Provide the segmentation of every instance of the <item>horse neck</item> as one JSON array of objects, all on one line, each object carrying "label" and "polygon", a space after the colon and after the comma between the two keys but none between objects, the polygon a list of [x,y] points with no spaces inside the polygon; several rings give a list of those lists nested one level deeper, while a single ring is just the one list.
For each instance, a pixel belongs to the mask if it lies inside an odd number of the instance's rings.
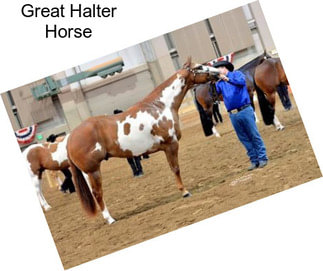
[{"label": "horse neck", "polygon": [[255,58],[246,64],[239,68],[239,70],[245,73],[247,73],[254,74],[255,68],[265,60],[265,56],[264,54]]},{"label": "horse neck", "polygon": [[165,105],[166,108],[171,108],[177,112],[189,88],[189,84],[187,79],[188,75],[178,72],[175,74],[160,85],[144,100],[149,101],[154,103],[156,102],[160,102]]}]

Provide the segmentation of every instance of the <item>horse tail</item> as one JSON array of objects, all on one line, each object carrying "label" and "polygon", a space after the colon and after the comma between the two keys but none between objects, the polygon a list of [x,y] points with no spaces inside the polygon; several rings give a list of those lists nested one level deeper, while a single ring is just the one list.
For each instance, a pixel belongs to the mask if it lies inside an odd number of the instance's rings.
[{"label": "horse tail", "polygon": [[257,85],[254,78],[254,84],[257,94],[259,105],[263,120],[266,125],[270,125],[273,124],[274,117],[275,113],[275,109],[273,107],[266,98],[265,94],[264,93]]},{"label": "horse tail", "polygon": [[84,177],[82,172],[70,159],[69,161],[74,177],[74,184],[76,188],[77,193],[79,197],[83,208],[89,216],[93,216],[96,215],[97,211],[97,207],[92,193],[87,182]]}]

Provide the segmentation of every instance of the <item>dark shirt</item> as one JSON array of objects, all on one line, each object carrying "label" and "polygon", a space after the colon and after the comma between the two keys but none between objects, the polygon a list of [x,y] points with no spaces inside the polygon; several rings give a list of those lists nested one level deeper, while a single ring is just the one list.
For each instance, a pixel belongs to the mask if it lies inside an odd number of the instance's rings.
[{"label": "dark shirt", "polygon": [[216,83],[216,89],[218,94],[222,94],[225,105],[228,111],[236,109],[248,104],[251,104],[249,95],[246,84],[245,77],[243,73],[239,71],[235,71],[231,72],[228,72],[227,76],[230,80],[228,82],[221,80]]}]

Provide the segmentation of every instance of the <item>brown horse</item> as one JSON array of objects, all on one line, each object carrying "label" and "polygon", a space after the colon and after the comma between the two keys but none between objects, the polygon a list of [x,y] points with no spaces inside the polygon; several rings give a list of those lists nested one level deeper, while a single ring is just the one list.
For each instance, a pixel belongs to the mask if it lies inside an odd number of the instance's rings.
[{"label": "brown horse", "polygon": [[189,58],[182,68],[160,85],[141,101],[122,113],[111,116],[98,116],[89,118],[74,129],[70,135],[67,145],[68,155],[73,175],[74,182],[83,207],[88,214],[94,216],[97,211],[96,203],[98,204],[103,216],[110,225],[115,221],[109,213],[103,198],[102,179],[100,168],[101,161],[106,160],[111,157],[132,157],[164,150],[171,169],[175,175],[178,189],[182,192],[182,197],[187,197],[191,194],[186,190],[181,180],[178,156],[179,141],[181,137],[178,110],[187,92],[193,85],[207,82],[214,79],[219,74],[217,69],[197,64],[193,64]]},{"label": "brown horse", "polygon": [[215,101],[220,99],[215,90],[215,83],[211,82],[209,82],[205,84],[197,85],[193,90],[194,92],[196,105],[198,110],[200,114],[202,124],[204,132],[206,136],[213,135],[217,136],[215,137],[220,137],[220,135],[216,128],[217,122],[216,124],[215,117],[215,113],[213,110],[213,105]]},{"label": "brown horse", "polygon": [[264,60],[256,67],[254,77],[254,82],[263,119],[266,125],[270,125],[273,124],[276,128],[276,130],[283,130],[284,128],[275,114],[275,99],[277,88],[280,84],[289,85],[289,83],[282,65],[280,58],[270,58],[265,60]]},{"label": "brown horse", "polygon": [[47,202],[42,193],[41,184],[42,175],[45,170],[58,170],[62,171],[65,176],[64,185],[68,188],[71,193],[75,191],[74,186],[72,180],[72,176],[69,170],[69,165],[67,155],[66,145],[68,137],[67,135],[61,142],[38,144],[33,144],[29,146],[23,151],[23,155],[28,166],[28,170],[36,190],[38,198],[42,207],[43,207],[45,211],[49,210],[51,207]]},{"label": "brown horse", "polygon": [[[218,97],[216,92],[214,82],[212,85],[208,83],[199,85],[194,89],[195,93],[195,99],[198,103],[197,105],[199,108],[199,104],[202,107],[206,115],[206,119],[205,124],[206,126],[212,126],[212,131],[217,137],[221,136],[215,128],[216,124],[213,120],[212,115],[214,114],[213,109],[213,105],[214,101],[218,99],[222,100],[222,97]],[[255,109],[253,96],[254,97],[255,86],[254,85],[254,75],[256,67],[266,59],[272,58],[267,54],[265,50],[264,53],[255,58],[239,68],[238,70],[244,73],[246,79],[246,83],[251,103],[252,107]],[[200,110],[201,119],[203,118],[201,110]],[[256,120],[258,123],[258,119],[255,113]],[[211,134],[206,131],[206,135]],[[204,128],[209,131],[208,127]]]}]

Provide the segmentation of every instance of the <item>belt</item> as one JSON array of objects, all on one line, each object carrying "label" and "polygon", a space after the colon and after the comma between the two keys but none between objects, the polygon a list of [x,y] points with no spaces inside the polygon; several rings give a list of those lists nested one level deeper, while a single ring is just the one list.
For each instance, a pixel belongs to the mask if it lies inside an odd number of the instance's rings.
[{"label": "belt", "polygon": [[251,105],[249,104],[245,104],[247,105],[244,105],[236,109],[235,109],[228,111],[230,114],[235,114],[241,111]]}]

